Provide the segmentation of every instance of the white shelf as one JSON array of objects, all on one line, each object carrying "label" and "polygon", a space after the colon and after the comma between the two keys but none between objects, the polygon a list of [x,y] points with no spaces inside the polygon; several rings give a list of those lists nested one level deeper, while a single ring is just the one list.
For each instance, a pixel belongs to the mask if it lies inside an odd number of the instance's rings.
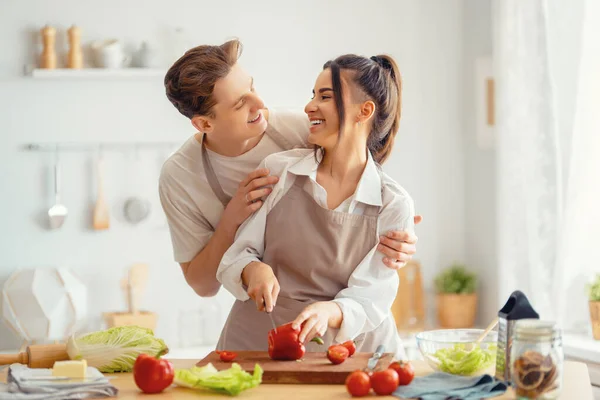
[{"label": "white shelf", "polygon": [[32,69],[26,69],[26,75],[36,79],[103,79],[126,78],[163,78],[166,73],[166,69],[156,68],[129,68],[111,69],[95,68],[73,69],[44,69],[34,68]]}]

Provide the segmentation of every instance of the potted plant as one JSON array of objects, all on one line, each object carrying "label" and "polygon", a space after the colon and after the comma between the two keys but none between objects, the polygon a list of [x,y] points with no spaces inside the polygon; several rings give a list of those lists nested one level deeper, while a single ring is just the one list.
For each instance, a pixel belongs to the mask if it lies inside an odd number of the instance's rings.
[{"label": "potted plant", "polygon": [[477,281],[476,274],[468,271],[463,265],[455,264],[441,272],[436,276],[435,280],[438,322],[441,328],[469,328],[474,326],[477,307],[477,300],[476,287]]},{"label": "potted plant", "polygon": [[593,336],[595,340],[600,340],[600,274],[598,274],[592,282],[593,283],[587,285],[587,291],[589,303],[589,307],[590,315],[592,326]]}]

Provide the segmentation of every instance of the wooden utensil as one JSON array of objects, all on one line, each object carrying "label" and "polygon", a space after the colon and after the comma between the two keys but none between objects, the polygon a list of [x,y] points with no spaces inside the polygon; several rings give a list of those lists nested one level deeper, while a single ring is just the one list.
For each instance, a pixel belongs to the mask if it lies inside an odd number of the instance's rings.
[{"label": "wooden utensil", "polygon": [[480,346],[480,345],[483,340],[489,333],[497,324],[498,323],[498,319],[496,316],[484,331],[477,339],[476,341],[465,346],[465,350],[470,351]]},{"label": "wooden utensil", "polygon": [[425,314],[424,295],[420,263],[416,261],[412,260],[407,262],[405,267],[398,269],[399,280],[399,284],[396,297],[392,306],[392,313],[399,331],[418,331],[423,330],[425,323]]},{"label": "wooden utensil", "polygon": [[[316,384],[343,384],[348,374],[356,370],[362,370],[367,367],[367,362],[373,353],[356,353],[341,364],[335,365],[328,360],[324,348],[323,352],[309,352],[299,361],[277,361],[270,359],[266,351],[239,351],[234,361],[239,364],[243,370],[252,373],[257,362],[264,371],[262,379],[262,383],[279,384],[297,384],[301,383]],[[218,370],[231,368],[231,362],[222,362],[218,354],[214,351],[195,365],[202,366],[211,363]],[[377,365],[376,369],[387,368],[393,360],[393,353],[384,353]]]},{"label": "wooden utensil", "polygon": [[482,341],[497,324],[498,323],[498,319],[496,316],[484,331],[478,338],[474,344],[474,345],[479,346]]},{"label": "wooden utensil", "polygon": [[102,169],[103,165],[102,158],[100,157],[97,162],[98,185],[97,192],[97,199],[94,210],[93,217],[93,228],[96,230],[104,230],[108,229],[110,225],[110,221],[108,207],[106,203],[104,195],[103,182],[103,173]]},{"label": "wooden utensil", "polygon": [[128,276],[129,308],[129,312],[133,314],[138,314],[139,306],[138,308],[140,295],[145,288],[148,276],[148,266],[145,264],[135,264],[130,268]]},{"label": "wooden utensil", "polygon": [[6,365],[14,363],[18,363],[26,365],[31,368],[52,368],[55,361],[59,361],[70,360],[66,350],[66,344],[46,344],[44,345],[31,345],[27,347],[26,351],[14,354],[0,354],[0,365]]}]

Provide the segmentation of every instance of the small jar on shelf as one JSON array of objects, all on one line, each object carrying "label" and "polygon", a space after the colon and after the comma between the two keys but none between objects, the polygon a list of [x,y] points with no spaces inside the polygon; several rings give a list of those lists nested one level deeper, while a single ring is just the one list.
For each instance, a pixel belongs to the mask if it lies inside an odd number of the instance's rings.
[{"label": "small jar on shelf", "polygon": [[558,398],[562,388],[564,358],[561,333],[554,322],[531,319],[523,319],[516,322],[512,343],[511,353],[512,371],[512,383],[517,399],[536,399],[545,400]]}]

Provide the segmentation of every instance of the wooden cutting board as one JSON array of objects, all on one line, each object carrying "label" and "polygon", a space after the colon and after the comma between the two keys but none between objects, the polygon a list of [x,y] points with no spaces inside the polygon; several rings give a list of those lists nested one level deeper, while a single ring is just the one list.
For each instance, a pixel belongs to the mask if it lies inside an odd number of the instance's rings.
[{"label": "wooden cutting board", "polygon": [[[361,370],[367,367],[367,362],[373,353],[356,353],[341,364],[335,365],[328,360],[325,352],[307,352],[301,361],[277,361],[270,359],[267,352],[259,351],[239,351],[234,362],[239,364],[245,371],[252,373],[257,362],[264,369],[263,383],[282,384],[344,384],[348,374],[356,370]],[[213,364],[217,370],[229,369],[232,363],[221,361],[218,354],[213,351],[195,365],[203,366],[209,363]],[[386,369],[393,360],[393,353],[384,353],[377,365],[376,369]]]}]

